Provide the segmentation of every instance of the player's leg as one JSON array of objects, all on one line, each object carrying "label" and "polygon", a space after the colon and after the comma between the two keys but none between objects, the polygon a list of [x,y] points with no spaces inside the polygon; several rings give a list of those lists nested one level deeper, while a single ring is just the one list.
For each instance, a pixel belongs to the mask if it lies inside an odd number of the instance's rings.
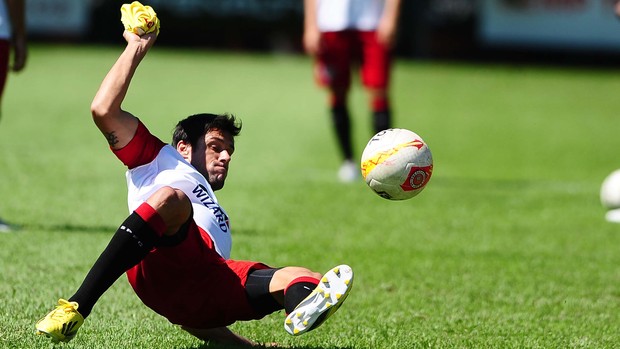
[{"label": "player's leg", "polygon": [[375,89],[369,88],[368,91],[370,98],[371,102],[372,118],[372,124],[375,134],[383,130],[388,129],[392,127],[392,114],[391,109],[389,105],[389,100],[386,89]]},{"label": "player's leg", "polygon": [[163,187],[154,193],[127,218],[120,226],[108,245],[90,270],[80,288],[69,300],[80,304],[80,312],[85,318],[89,315],[95,303],[99,298],[122,274],[145,258],[160,237],[164,235],[172,235],[177,233],[182,224],[186,222],[191,213],[191,203],[182,191],[167,187]]},{"label": "player's leg", "polygon": [[285,330],[292,335],[299,335],[312,330],[319,326],[340,307],[347,297],[352,287],[353,277],[352,269],[346,265],[341,265],[333,268],[323,275],[308,270],[304,268],[292,267],[280,269],[275,275],[270,286],[272,293],[277,294],[282,292],[284,305],[287,316],[284,323]]},{"label": "player's leg", "polygon": [[247,276],[245,284],[245,289],[250,304],[254,311],[256,318],[261,318],[278,310],[284,309],[287,315],[284,325],[286,331],[293,335],[298,335],[316,328],[338,309],[346,298],[352,287],[353,275],[352,269],[344,264],[333,268],[324,275],[302,267],[286,267],[277,269],[265,268],[251,271]]},{"label": "player's leg", "polygon": [[[9,65],[10,44],[8,40],[0,40],[0,102],[1,102],[6,81],[8,73]],[[6,232],[10,232],[13,230],[11,225],[0,218],[0,233]],[[0,120],[2,116],[2,112],[0,108]]]},{"label": "player's leg", "polygon": [[347,103],[351,80],[351,67],[353,56],[353,47],[350,39],[351,33],[347,31],[341,32],[327,32],[321,34],[321,46],[315,67],[315,77],[318,83],[328,91],[328,102],[332,123],[335,133],[338,147],[344,160],[339,173],[339,178],[346,182],[355,180],[359,176],[359,172],[355,164],[352,143],[352,130],[350,113]]},{"label": "player's leg", "polygon": [[340,86],[333,86],[329,88],[328,102],[330,107],[331,120],[334,128],[338,146],[344,161],[352,161],[354,157],[352,143],[352,136],[351,119],[347,103],[348,88]]},{"label": "player's leg", "polygon": [[268,314],[277,310],[284,309],[288,312],[295,308],[316,286],[320,282],[321,274],[302,267],[283,267],[285,268],[255,270],[250,273],[246,282],[245,287],[252,304],[261,307],[266,307],[267,304],[271,304],[270,311],[263,313]]},{"label": "player's leg", "polygon": [[158,239],[164,235],[175,235],[191,214],[191,203],[184,193],[169,187],[163,187],[157,191],[144,203],[137,208],[120,226],[105,249],[96,261],[77,291],[68,301],[61,299],[58,306],[36,324],[37,333],[46,335],[56,342],[60,341],[67,342],[73,338],[84,320],[90,313],[96,302],[103,294],[122,274],[145,258],[155,245]]},{"label": "player's leg", "polygon": [[361,79],[369,95],[370,107],[372,112],[373,128],[375,133],[392,127],[392,114],[389,97],[389,84],[392,59],[390,49],[378,42],[374,32],[358,32],[358,37],[362,45],[362,54]]},{"label": "player's leg", "polygon": [[[10,43],[8,40],[0,39],[0,102],[1,102],[8,75],[9,68],[10,48]],[[1,120],[2,113],[0,109],[0,118]]]},{"label": "player's leg", "polygon": [[352,182],[357,180],[360,176],[360,171],[354,156],[352,136],[352,123],[348,107],[346,103],[348,90],[337,87],[334,87],[329,89],[330,106],[330,111],[333,125],[336,136],[338,146],[340,150],[343,159],[340,167],[338,171],[338,177],[341,182]]}]

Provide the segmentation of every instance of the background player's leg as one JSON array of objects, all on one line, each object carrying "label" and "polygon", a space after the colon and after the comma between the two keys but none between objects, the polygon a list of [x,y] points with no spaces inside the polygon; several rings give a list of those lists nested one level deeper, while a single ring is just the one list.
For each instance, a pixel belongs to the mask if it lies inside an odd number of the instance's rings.
[{"label": "background player's leg", "polygon": [[390,48],[385,46],[377,40],[377,36],[375,32],[357,32],[357,38],[361,44],[362,55],[361,76],[362,82],[368,92],[369,96],[370,107],[372,114],[373,126],[375,133],[392,127],[392,112],[390,107],[389,92],[389,86],[392,64],[392,56]]},{"label": "background player's leg", "polygon": [[347,104],[347,88],[332,88],[329,95],[330,101],[330,110],[333,124],[339,148],[342,156],[344,160],[353,160],[353,153],[351,137],[351,123],[349,110]]},{"label": "background player's leg", "polygon": [[373,127],[376,134],[381,131],[392,127],[391,115],[391,111],[389,103],[389,98],[385,89],[379,88],[375,88],[373,89],[369,89],[370,101],[372,113]]}]

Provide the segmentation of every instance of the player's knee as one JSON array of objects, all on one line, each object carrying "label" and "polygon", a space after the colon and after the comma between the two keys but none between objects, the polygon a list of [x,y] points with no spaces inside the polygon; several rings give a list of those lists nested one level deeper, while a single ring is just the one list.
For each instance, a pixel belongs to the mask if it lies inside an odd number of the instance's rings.
[{"label": "player's knee", "polygon": [[388,97],[388,92],[386,88],[381,88],[374,87],[366,89],[369,95],[371,99],[384,99]]},{"label": "player's knee", "polygon": [[164,186],[159,189],[152,194],[147,200],[153,207],[165,207],[174,208],[177,206],[183,206],[187,198],[183,192],[177,189],[168,186]]},{"label": "player's knee", "polygon": [[159,189],[147,199],[147,203],[153,207],[161,217],[168,228],[165,234],[170,235],[176,233],[181,225],[187,221],[192,212],[190,199],[180,190],[165,186]]}]

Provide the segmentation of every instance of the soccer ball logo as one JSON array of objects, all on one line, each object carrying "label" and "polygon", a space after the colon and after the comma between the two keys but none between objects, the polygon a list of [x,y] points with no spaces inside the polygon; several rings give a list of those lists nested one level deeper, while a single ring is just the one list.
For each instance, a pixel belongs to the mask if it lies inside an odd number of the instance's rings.
[{"label": "soccer ball logo", "polygon": [[409,199],[419,194],[426,186],[432,174],[433,162],[431,151],[422,138],[412,131],[405,129],[388,129],[378,133],[370,139],[363,152],[361,160],[361,167],[362,175],[369,187],[381,197],[391,200],[402,200]]}]

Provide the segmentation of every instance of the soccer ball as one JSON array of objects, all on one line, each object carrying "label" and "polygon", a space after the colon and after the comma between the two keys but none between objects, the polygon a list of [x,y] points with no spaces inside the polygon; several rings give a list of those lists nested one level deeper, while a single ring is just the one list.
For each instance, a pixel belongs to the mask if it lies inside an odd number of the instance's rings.
[{"label": "soccer ball", "polygon": [[361,159],[361,167],[362,175],[368,186],[381,197],[391,200],[402,200],[409,199],[419,194],[426,186],[432,174],[433,164],[432,154],[428,146],[419,135],[409,130],[395,128],[381,131],[372,137],[363,151]]},{"label": "soccer ball", "polygon": [[620,169],[616,170],[606,177],[602,184],[600,192],[600,199],[603,206],[608,210],[606,214],[606,219],[611,222],[620,223]]}]

